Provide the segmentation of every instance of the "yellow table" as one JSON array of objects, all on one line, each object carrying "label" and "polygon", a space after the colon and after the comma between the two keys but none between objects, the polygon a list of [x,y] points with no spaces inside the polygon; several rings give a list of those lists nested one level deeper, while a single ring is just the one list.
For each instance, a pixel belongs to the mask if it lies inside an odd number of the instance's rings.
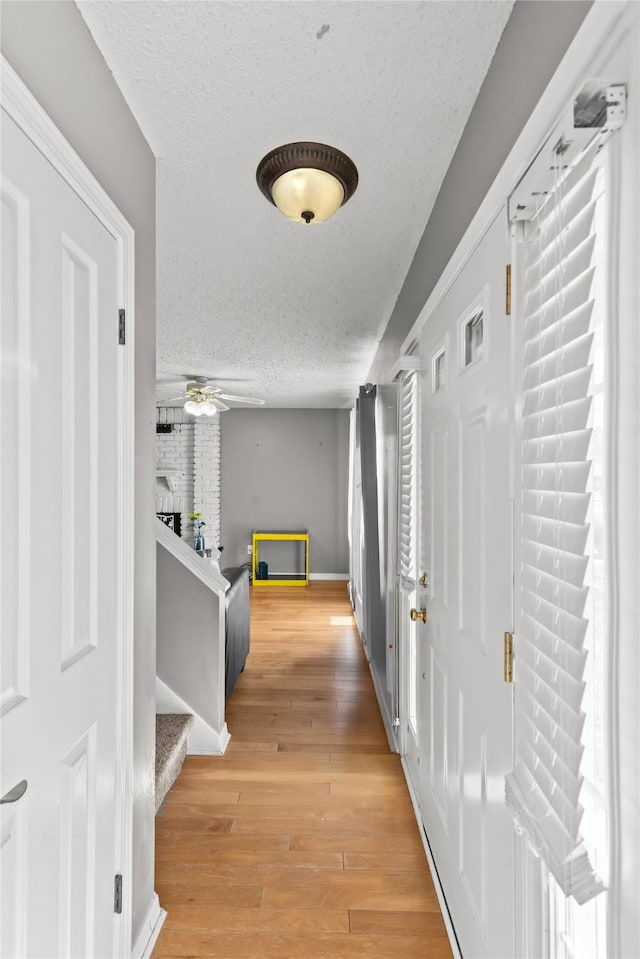
[{"label": "yellow table", "polygon": [[[309,536],[308,531],[254,531],[252,535],[252,581],[254,586],[308,586],[309,580]],[[305,574],[276,574],[264,580],[257,579],[256,574],[259,557],[259,544],[265,541],[296,541],[304,543],[305,555]]]}]

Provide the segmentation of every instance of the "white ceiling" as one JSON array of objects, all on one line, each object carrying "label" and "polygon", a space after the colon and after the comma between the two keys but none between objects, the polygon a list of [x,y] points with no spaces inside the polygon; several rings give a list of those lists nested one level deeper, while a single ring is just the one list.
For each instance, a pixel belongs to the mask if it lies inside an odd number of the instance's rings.
[{"label": "white ceiling", "polygon": [[[271,407],[349,407],[370,366],[446,172],[512,6],[511,0],[449,1],[274,0],[177,2],[173,0],[84,0],[77,4],[157,159],[158,380],[165,384],[183,374],[209,373],[225,390],[264,397]],[[360,182],[354,197],[328,223],[308,226],[289,222],[262,197],[254,178],[260,157],[277,145],[295,140],[325,141],[349,154],[359,169]]]}]

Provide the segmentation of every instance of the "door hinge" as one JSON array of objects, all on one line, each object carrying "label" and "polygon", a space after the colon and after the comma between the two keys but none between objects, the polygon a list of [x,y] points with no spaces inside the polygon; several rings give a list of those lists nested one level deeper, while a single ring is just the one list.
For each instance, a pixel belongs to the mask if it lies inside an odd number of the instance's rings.
[{"label": "door hinge", "polygon": [[122,913],[122,874],[116,874],[114,884],[114,913],[118,914]]},{"label": "door hinge", "polygon": [[119,309],[118,313],[119,325],[118,323],[119,345],[125,345],[126,327],[126,315],[124,309]]},{"label": "door hinge", "polygon": [[513,683],[513,634],[510,632],[504,632],[504,679],[505,683]]},{"label": "door hinge", "polygon": [[505,311],[507,316],[511,316],[511,299],[512,301],[511,292],[512,285],[511,276],[511,264],[506,264],[506,278],[505,301]]}]

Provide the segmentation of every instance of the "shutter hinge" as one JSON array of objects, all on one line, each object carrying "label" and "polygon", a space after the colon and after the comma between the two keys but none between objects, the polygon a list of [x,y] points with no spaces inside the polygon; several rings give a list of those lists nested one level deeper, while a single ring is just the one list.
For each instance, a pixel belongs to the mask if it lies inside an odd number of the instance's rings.
[{"label": "shutter hinge", "polygon": [[511,264],[507,264],[506,267],[505,290],[505,311],[507,316],[511,316],[511,305],[512,299],[511,292],[512,288],[511,271]]},{"label": "shutter hinge", "polygon": [[504,683],[513,683],[513,634],[510,632],[504,632]]},{"label": "shutter hinge", "polygon": [[114,913],[118,914],[122,914],[122,875],[116,873],[114,883]]},{"label": "shutter hinge", "polygon": [[124,309],[119,309],[118,314],[118,332],[119,340],[118,338],[119,345],[125,345],[126,327],[126,315]]}]

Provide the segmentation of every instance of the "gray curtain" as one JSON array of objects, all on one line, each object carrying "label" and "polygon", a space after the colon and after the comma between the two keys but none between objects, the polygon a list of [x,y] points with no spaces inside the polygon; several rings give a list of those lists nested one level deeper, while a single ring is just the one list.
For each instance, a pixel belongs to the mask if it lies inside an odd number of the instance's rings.
[{"label": "gray curtain", "polygon": [[380,544],[377,463],[376,406],[377,386],[368,385],[360,387],[358,409],[358,430],[360,446],[363,518],[365,553],[362,575],[363,585],[363,625],[364,641],[367,652],[374,665],[381,688],[385,690],[386,654],[386,611],[380,573]]}]

